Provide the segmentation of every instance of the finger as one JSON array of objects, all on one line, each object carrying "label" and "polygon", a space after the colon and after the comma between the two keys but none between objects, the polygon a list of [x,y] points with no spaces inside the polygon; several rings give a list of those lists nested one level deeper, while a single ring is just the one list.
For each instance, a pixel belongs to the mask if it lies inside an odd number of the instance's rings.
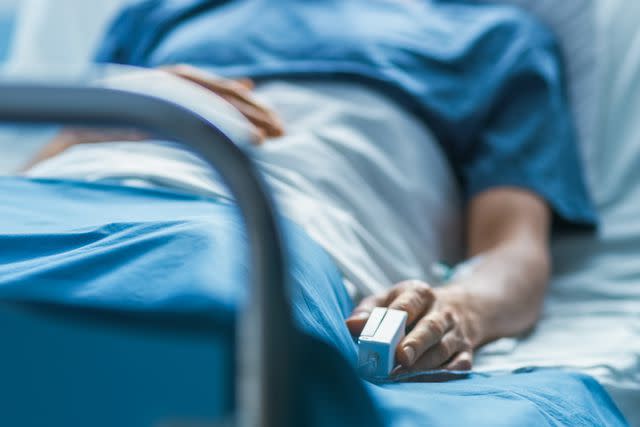
[{"label": "finger", "polygon": [[201,86],[215,93],[234,105],[239,110],[255,125],[264,129],[268,137],[278,137],[284,135],[284,129],[280,120],[274,112],[254,99],[248,91],[253,87],[253,83],[250,79],[230,80],[219,77],[194,67],[186,65],[176,65],[162,68],[165,71],[192,82]]},{"label": "finger", "polygon": [[471,350],[462,351],[456,355],[448,362],[444,365],[443,369],[447,370],[458,371],[467,371],[472,369],[472,364],[473,358]]},{"label": "finger", "polygon": [[451,359],[456,354],[461,351],[466,349],[464,340],[457,334],[453,332],[445,334],[445,335],[440,342],[430,348],[422,354],[410,368],[410,371],[424,371],[436,369],[440,367]]},{"label": "finger", "polygon": [[278,118],[271,112],[255,105],[235,97],[224,96],[223,98],[229,102],[249,120],[253,124],[258,127],[263,129],[268,137],[277,137],[283,135],[283,128]]},{"label": "finger", "polygon": [[242,78],[233,80],[243,86],[246,90],[252,90],[255,88],[255,84],[253,81],[253,80],[246,78]]},{"label": "finger", "polygon": [[190,79],[218,95],[230,103],[255,125],[264,129],[267,137],[278,137],[284,135],[284,127],[278,115],[269,108],[253,98],[246,86],[235,81],[208,82],[197,79]]},{"label": "finger", "polygon": [[356,306],[352,312],[352,314],[367,313],[371,313],[374,308],[383,306],[384,301],[386,297],[385,295],[372,295],[361,300],[361,302]]},{"label": "finger", "polygon": [[122,130],[124,131],[110,131],[86,133],[76,135],[77,143],[96,143],[118,141],[125,141],[138,142],[149,138],[141,132]]},{"label": "finger", "polygon": [[226,80],[215,75],[204,71],[198,68],[184,64],[179,64],[177,65],[173,65],[160,67],[159,69],[197,84],[205,88],[213,91],[222,90],[230,90],[223,85]]},{"label": "finger", "polygon": [[405,367],[410,367],[428,350],[440,342],[443,338],[455,325],[454,318],[450,312],[438,312],[426,316],[419,320],[417,324],[401,342],[396,353],[399,363]]},{"label": "finger", "polygon": [[359,335],[362,331],[374,308],[378,307],[383,305],[386,295],[371,296],[363,299],[357,307],[353,311],[349,318],[346,320],[347,326],[353,336]]},{"label": "finger", "polygon": [[278,116],[273,111],[254,100],[241,94],[235,94],[233,95],[223,95],[222,97],[233,105],[253,123],[262,127],[267,131],[267,135],[271,137],[276,137],[281,136],[285,133],[281,122]]},{"label": "finger", "polygon": [[236,96],[240,94],[245,94],[253,88],[253,82],[249,79],[242,79],[232,80],[223,78],[188,65],[177,65],[166,67],[161,69],[191,82],[199,85],[221,96]]},{"label": "finger", "polygon": [[149,138],[140,132],[125,130],[103,130],[79,128],[66,128],[61,131],[20,169],[26,171],[41,162],[57,155],[65,151],[75,145],[89,143],[97,143],[115,141],[141,141]]},{"label": "finger", "polygon": [[403,290],[388,304],[388,308],[399,310],[407,312],[407,325],[411,326],[427,312],[431,307],[435,299],[435,295],[429,286],[425,283],[416,281],[417,282],[406,282]]},{"label": "finger", "polygon": [[140,131],[131,129],[105,129],[83,128],[65,128],[53,140],[63,140],[71,145],[83,143],[91,143],[128,140],[135,141],[146,139],[146,135]]}]

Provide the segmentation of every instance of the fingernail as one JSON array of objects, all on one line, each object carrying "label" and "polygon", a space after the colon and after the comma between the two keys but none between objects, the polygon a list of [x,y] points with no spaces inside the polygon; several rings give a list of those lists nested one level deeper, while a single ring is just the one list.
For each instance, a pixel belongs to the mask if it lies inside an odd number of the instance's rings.
[{"label": "fingernail", "polygon": [[403,348],[403,351],[406,357],[408,364],[411,365],[413,364],[415,356],[415,351],[412,347],[408,346],[407,346]]}]

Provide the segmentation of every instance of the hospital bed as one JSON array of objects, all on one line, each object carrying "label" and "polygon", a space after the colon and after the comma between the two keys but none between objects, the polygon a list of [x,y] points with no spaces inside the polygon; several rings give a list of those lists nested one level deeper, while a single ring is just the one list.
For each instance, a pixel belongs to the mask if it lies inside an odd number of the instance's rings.
[{"label": "hospital bed", "polygon": [[[599,320],[619,332],[613,333],[600,330],[586,347],[582,339],[571,340],[582,360],[573,367],[582,368],[605,384],[634,426],[639,422],[638,409],[639,405],[638,330],[639,311],[638,271],[633,258],[637,252],[637,233],[632,219],[637,212],[631,199],[638,186],[631,165],[627,165],[627,174],[621,172],[607,175],[604,164],[590,163],[592,180],[600,179],[610,185],[596,187],[596,197],[604,217],[602,231],[596,238],[568,236],[558,239],[554,245],[554,253],[559,265],[541,326],[529,341],[489,349],[479,358],[480,366],[489,369],[503,368],[514,369],[533,364],[553,366],[563,365],[562,342],[587,332],[592,326],[597,330]],[[248,406],[237,413],[247,416],[247,423],[259,419],[266,425],[300,425],[288,417],[293,406],[286,396],[292,380],[285,375],[267,377],[264,367],[284,366],[280,373],[295,372],[295,364],[304,362],[279,357],[285,352],[278,351],[278,357],[273,357],[275,350],[294,349],[293,332],[281,289],[283,260],[279,259],[278,251],[263,252],[254,250],[253,255],[258,267],[254,272],[254,295],[263,308],[262,315],[277,307],[279,316],[269,318],[269,322],[258,323],[259,316],[250,318],[242,329],[243,349],[256,347],[256,351],[242,352],[242,358],[249,356],[248,366],[253,366],[257,375],[248,375],[247,386],[238,389],[249,393],[250,399],[237,401]],[[170,129],[154,120],[156,108],[148,108],[149,118],[126,114],[126,104],[134,105],[138,102],[154,102],[147,99],[134,102],[125,94],[113,94],[114,98],[125,96],[128,100],[113,111],[110,117],[103,117],[104,111],[91,109],[91,90],[66,88],[63,93],[70,111],[57,108],[48,110],[45,95],[51,95],[63,88],[50,88],[51,92],[33,93],[32,88],[3,87],[3,94],[21,90],[24,95],[4,99],[23,100],[24,111],[22,115],[14,102],[2,110],[6,119],[32,121],[75,121],[82,119],[98,124],[121,122],[149,127],[199,148],[202,135],[195,136],[185,129]],[[276,228],[269,218],[273,214],[258,178],[239,182],[252,174],[238,174],[213,158],[212,164],[230,172],[227,177],[239,200],[247,189],[261,201],[264,209],[250,212],[264,212],[266,216],[259,218],[247,217],[254,248],[273,249],[270,245],[278,241]],[[216,139],[226,142],[215,156],[223,156],[243,165],[243,172],[250,172],[248,165],[225,137],[209,124],[202,133],[214,133]],[[620,161],[620,157],[603,151],[604,147],[587,147],[592,162],[609,157],[610,164]],[[276,257],[273,271],[259,263],[265,263],[264,253]],[[261,340],[246,333],[254,331],[275,335],[273,339]],[[614,203],[623,198],[621,185],[627,185],[628,203]],[[544,355],[550,344],[560,346],[555,354]],[[626,126],[629,135],[617,135],[628,140],[638,133]],[[594,312],[591,308],[595,297],[603,299]],[[598,313],[602,318],[587,319],[580,316]],[[606,357],[617,358],[607,365],[599,363]],[[589,346],[598,357],[588,361]],[[605,344],[592,346],[593,341],[608,338]],[[604,289],[598,282],[618,287],[613,290]],[[348,369],[336,369],[352,380]],[[265,358],[256,358],[258,350],[267,352]],[[160,109],[173,107],[160,103],[153,104]],[[440,389],[443,394],[452,391],[444,386]],[[237,373],[250,373],[246,366]],[[318,343],[317,352],[327,351]],[[429,384],[422,389],[434,391]],[[286,352],[292,359],[296,352]],[[36,109],[30,102],[38,101]],[[367,394],[357,394],[365,400]],[[377,421],[372,414],[371,424]],[[273,298],[263,301],[258,297]],[[543,338],[550,335],[554,338],[550,340]],[[261,241],[260,236],[270,238]]]},{"label": "hospital bed", "polygon": [[[40,425],[45,421],[56,425],[237,425],[244,426],[381,425],[450,425],[496,425],[498,419],[506,425],[626,425],[613,403],[593,379],[579,374],[549,370],[524,370],[491,374],[448,373],[444,379],[461,380],[440,384],[442,372],[429,373],[432,383],[414,384],[392,382],[366,385],[337,343],[327,343],[312,324],[309,331],[292,315],[308,310],[321,312],[317,322],[342,323],[342,319],[321,305],[332,293],[313,279],[305,286],[319,297],[295,299],[291,271],[298,270],[296,245],[285,251],[282,227],[261,177],[243,151],[212,123],[183,107],[161,99],[118,90],[93,87],[13,83],[0,85],[0,122],[24,124],[55,123],[65,125],[135,127],[170,141],[181,141],[223,175],[244,219],[251,257],[248,299],[233,305],[234,323],[220,295],[210,315],[219,322],[212,327],[208,315],[188,301],[212,298],[208,292],[191,287],[165,299],[166,307],[149,311],[146,298],[161,281],[143,284],[147,294],[98,292],[96,299],[82,297],[96,284],[85,285],[82,278],[95,269],[89,259],[61,276],[67,283],[57,283],[55,266],[44,279],[27,271],[25,280],[15,279],[23,268],[5,270],[0,291],[0,336],[7,345],[1,357],[0,419],[14,426]],[[46,193],[55,204],[58,196],[72,198],[74,189],[53,181],[1,180],[10,224],[19,226],[11,212],[17,209],[28,219],[33,206],[20,206],[21,190],[9,193],[7,188],[24,186],[23,190]],[[1,227],[6,249],[22,252],[11,232]],[[86,193],[77,206],[88,208],[102,197],[99,193],[93,202]],[[235,366],[236,380],[220,376],[229,366]],[[224,348],[236,348],[235,362],[225,356]],[[224,335],[235,323],[237,338],[224,339]],[[167,377],[159,382],[141,364],[153,364],[152,374]],[[222,341],[221,349],[192,350]],[[225,389],[236,389],[236,398],[228,403]],[[456,415],[437,408],[459,405]],[[100,414],[101,405],[111,406],[112,415]],[[52,218],[45,213],[36,222],[49,222]],[[194,380],[193,374],[206,378],[208,382]],[[210,267],[223,275],[217,262]],[[160,193],[159,199],[178,197]],[[36,209],[49,205],[43,199]],[[323,263],[314,254],[312,263]],[[44,290],[38,282],[55,289]],[[120,203],[110,198],[104,204]],[[124,353],[112,359],[111,352]],[[230,254],[228,262],[239,262]],[[95,354],[96,347],[105,353]]]}]

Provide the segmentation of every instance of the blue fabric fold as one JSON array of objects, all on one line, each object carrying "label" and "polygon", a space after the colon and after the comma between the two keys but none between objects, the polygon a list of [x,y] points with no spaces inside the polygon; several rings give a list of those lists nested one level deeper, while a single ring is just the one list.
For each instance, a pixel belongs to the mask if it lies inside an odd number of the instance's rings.
[{"label": "blue fabric fold", "polygon": [[[233,412],[234,380],[235,316],[246,295],[249,268],[247,241],[237,209],[228,202],[164,191],[65,181],[0,178],[0,323],[0,424],[25,426],[58,425],[72,426],[155,425],[217,420]],[[444,383],[412,383],[370,384],[356,377],[356,347],[343,321],[352,308],[338,270],[328,255],[300,229],[283,218],[281,222],[289,264],[288,273],[294,317],[302,335],[296,349],[305,367],[297,385],[297,407],[306,426],[393,426],[416,425],[445,426],[625,426],[624,418],[601,386],[590,377],[565,371],[537,370],[515,374],[470,377]]]}]

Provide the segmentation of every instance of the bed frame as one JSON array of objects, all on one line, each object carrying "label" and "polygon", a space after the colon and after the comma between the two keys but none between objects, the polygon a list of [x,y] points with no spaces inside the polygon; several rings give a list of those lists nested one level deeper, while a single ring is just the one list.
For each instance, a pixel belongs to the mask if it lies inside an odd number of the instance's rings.
[{"label": "bed frame", "polygon": [[44,124],[48,123],[103,127],[119,127],[128,126],[142,129],[183,144],[198,153],[210,166],[219,171],[237,202],[246,225],[252,263],[250,299],[239,314],[237,330],[236,416],[222,425],[274,427],[292,427],[300,424],[293,418],[295,411],[293,381],[300,365],[296,359],[295,347],[298,333],[294,328],[285,280],[285,262],[282,244],[275,216],[275,210],[263,180],[247,155],[210,121],[184,107],[163,99],[100,87],[57,86],[30,84],[13,85],[0,83],[0,122],[31,124]]}]

